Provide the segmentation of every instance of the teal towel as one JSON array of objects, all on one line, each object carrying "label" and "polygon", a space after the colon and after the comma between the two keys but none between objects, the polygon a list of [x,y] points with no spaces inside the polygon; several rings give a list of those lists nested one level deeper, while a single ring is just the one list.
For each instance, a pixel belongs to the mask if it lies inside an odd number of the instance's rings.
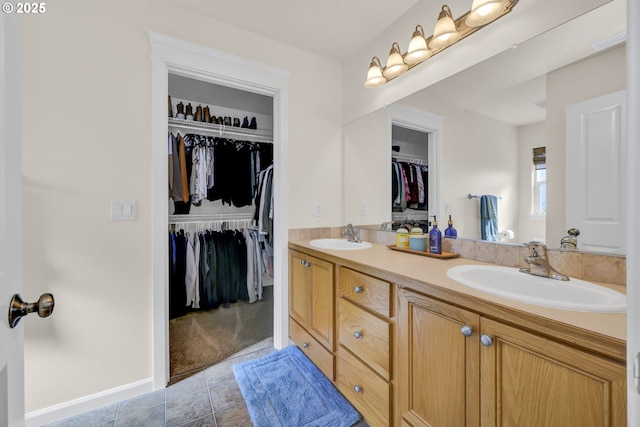
[{"label": "teal towel", "polygon": [[498,241],[498,218],[497,197],[492,195],[482,195],[480,203],[481,225],[481,239],[489,241]]}]

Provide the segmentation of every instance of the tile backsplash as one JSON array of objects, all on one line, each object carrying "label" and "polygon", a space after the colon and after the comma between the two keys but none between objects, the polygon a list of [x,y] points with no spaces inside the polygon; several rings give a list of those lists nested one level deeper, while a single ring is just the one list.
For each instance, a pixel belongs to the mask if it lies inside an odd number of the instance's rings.
[{"label": "tile backsplash", "polygon": [[[626,286],[626,261],[625,257],[585,253],[571,251],[549,250],[548,254],[551,265],[557,270],[569,276],[580,279],[617,285]],[[517,244],[500,244],[464,239],[449,239],[443,238],[443,251],[457,253],[464,258],[501,265],[512,267],[527,267],[523,259],[528,253],[527,247]],[[299,241],[320,238],[331,238],[342,237],[342,227],[326,227],[324,228],[296,229],[289,229],[289,241]],[[395,234],[391,232],[365,228],[359,229],[355,227],[359,232],[362,239],[369,242],[387,245],[395,244]]]}]

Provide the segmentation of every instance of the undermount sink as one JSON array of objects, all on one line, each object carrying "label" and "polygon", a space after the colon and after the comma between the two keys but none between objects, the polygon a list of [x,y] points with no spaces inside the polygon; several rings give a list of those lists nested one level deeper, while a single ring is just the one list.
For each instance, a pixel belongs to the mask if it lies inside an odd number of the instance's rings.
[{"label": "undermount sink", "polygon": [[626,295],[611,289],[578,279],[572,278],[568,281],[563,281],[522,273],[516,268],[482,265],[460,265],[448,269],[447,274],[450,278],[466,286],[498,296],[513,300],[542,306],[579,311],[605,313],[626,312]]},{"label": "undermount sink", "polygon": [[313,247],[321,249],[344,250],[357,250],[370,248],[373,246],[368,242],[351,242],[346,239],[334,238],[326,238],[322,239],[315,239],[310,241],[309,244]]}]

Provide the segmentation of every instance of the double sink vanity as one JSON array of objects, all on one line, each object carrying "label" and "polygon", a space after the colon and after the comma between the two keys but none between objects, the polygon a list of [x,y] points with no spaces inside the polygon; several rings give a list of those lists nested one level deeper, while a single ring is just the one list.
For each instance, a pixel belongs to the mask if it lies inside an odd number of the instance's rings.
[{"label": "double sink vanity", "polygon": [[363,416],[369,426],[484,426],[626,426],[626,324],[624,288],[620,286],[600,285],[576,279],[561,281],[530,275],[514,269],[462,258],[438,259],[393,251],[381,244],[349,242],[343,239],[293,240],[289,244],[290,306],[290,337],[324,373]]}]

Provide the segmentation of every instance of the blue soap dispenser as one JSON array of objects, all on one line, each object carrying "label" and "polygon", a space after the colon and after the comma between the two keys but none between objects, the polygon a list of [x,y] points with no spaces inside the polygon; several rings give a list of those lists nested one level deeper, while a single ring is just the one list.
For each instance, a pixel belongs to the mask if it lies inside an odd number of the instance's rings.
[{"label": "blue soap dispenser", "polygon": [[436,216],[434,216],[433,227],[429,233],[429,252],[435,254],[442,254],[442,232],[438,229],[437,225],[438,225]]},{"label": "blue soap dispenser", "polygon": [[445,230],[444,234],[445,238],[449,238],[456,239],[457,237],[457,231],[453,226],[453,222],[451,216],[452,215],[449,215],[448,226]]}]

